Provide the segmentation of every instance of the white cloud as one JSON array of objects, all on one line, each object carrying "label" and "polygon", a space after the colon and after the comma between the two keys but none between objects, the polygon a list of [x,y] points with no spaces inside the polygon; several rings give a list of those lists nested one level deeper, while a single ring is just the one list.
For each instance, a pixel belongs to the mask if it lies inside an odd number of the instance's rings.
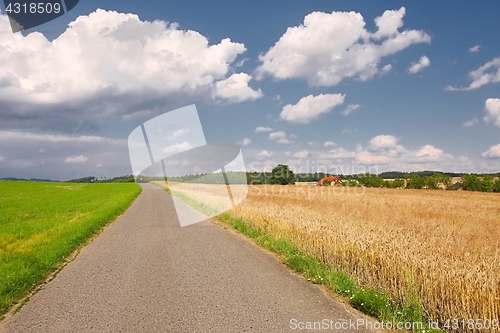
[{"label": "white cloud", "polygon": [[280,118],[289,122],[305,124],[318,118],[323,114],[330,112],[334,107],[343,103],[345,95],[339,94],[321,94],[317,96],[311,95],[304,97],[295,105],[289,104],[285,106],[280,114]]},{"label": "white cloud", "polygon": [[500,144],[499,144],[489,148],[488,150],[482,153],[482,156],[486,158],[500,158]]},{"label": "white cloud", "polygon": [[290,159],[292,160],[288,160],[287,163],[289,165],[299,165],[303,162],[302,161],[301,159]]},{"label": "white cloud", "polygon": [[249,60],[248,58],[245,58],[241,60],[235,64],[235,67],[241,67],[243,66],[245,62]]},{"label": "white cloud", "polygon": [[174,133],[167,139],[175,139],[181,136],[190,132],[190,129],[181,129],[174,131]]},{"label": "white cloud", "polygon": [[495,123],[493,124],[499,127],[500,127],[500,99],[496,98],[490,98],[486,100],[485,105],[485,109],[487,113],[484,119],[486,122],[490,122]]},{"label": "white cloud", "polygon": [[281,95],[277,94],[279,95],[276,95],[273,99],[273,101],[277,101],[279,103],[276,105],[281,105],[283,102],[281,98]]},{"label": "white cloud", "polygon": [[73,136],[65,135],[43,134],[26,132],[18,131],[8,131],[0,130],[0,141],[6,142],[11,141],[20,141],[36,143],[101,143],[105,141],[113,143],[121,142],[123,140],[117,140],[95,136]]},{"label": "white cloud", "polygon": [[264,132],[269,132],[273,130],[272,128],[266,127],[258,127],[255,129],[255,133]]},{"label": "white cloud", "polygon": [[305,151],[298,152],[293,155],[294,157],[301,158],[305,158],[309,156],[309,152],[307,150],[303,150]]},{"label": "white cloud", "polygon": [[89,159],[88,158],[83,156],[84,155],[78,155],[80,156],[72,157],[67,157],[65,161],[65,162],[70,163],[80,163],[85,162]]},{"label": "white cloud", "polygon": [[340,113],[345,116],[346,116],[350,114],[356,110],[360,107],[360,104],[349,104],[346,109],[342,112]]},{"label": "white cloud", "polygon": [[2,161],[6,158],[4,156],[0,155],[0,161]]},{"label": "white cloud", "polygon": [[[0,52],[2,59],[0,66],[0,100],[8,105],[2,115],[2,121],[18,116],[19,105],[22,105],[25,126],[56,123],[54,128],[59,128],[62,122],[71,129],[78,126],[79,119],[91,121],[92,117],[131,116],[137,114],[144,117],[164,111],[187,102],[212,96],[233,101],[258,98],[262,92],[251,90],[246,84],[251,77],[245,73],[234,74],[228,78],[232,65],[238,56],[246,51],[244,44],[233,42],[227,38],[211,45],[206,37],[193,30],[180,30],[178,24],[157,20],[153,22],[143,21],[136,15],[98,9],[88,15],[79,17],[60,35],[50,42],[41,33],[33,32],[26,36],[10,33],[10,24],[6,15],[0,15]],[[43,120],[39,117],[41,110],[45,110]]]},{"label": "white cloud", "polygon": [[392,65],[390,64],[386,64],[388,65],[383,66],[381,70],[382,74],[387,73],[392,70]]},{"label": "white cloud", "polygon": [[412,65],[408,68],[408,72],[409,72],[413,74],[417,73],[421,71],[427,67],[430,66],[430,59],[426,56],[425,55],[421,57],[417,63],[412,63]]},{"label": "white cloud", "polygon": [[356,156],[356,161],[362,164],[386,164],[390,162],[391,160],[389,157],[381,155],[375,155],[367,151],[359,152]]},{"label": "white cloud", "polygon": [[332,147],[337,145],[333,142],[331,141],[327,141],[322,145],[325,147]]},{"label": "white cloud", "polygon": [[352,152],[341,147],[340,148],[331,150],[328,154],[321,154],[319,158],[334,159],[352,158],[356,156],[356,152]]},{"label": "white cloud", "polygon": [[282,139],[286,138],[286,133],[283,131],[277,131],[279,132],[274,132],[269,134],[268,138],[269,140]]},{"label": "white cloud", "polygon": [[[396,137],[389,135],[379,135],[370,140],[366,149],[360,144],[357,145],[355,150],[353,151],[340,147],[332,150],[328,153],[320,154],[319,159],[335,159],[340,160],[345,159],[349,159],[353,162],[360,164],[384,166],[386,170],[422,170],[426,169],[437,170],[443,165],[449,166],[458,165],[453,163],[453,156],[449,154],[445,154],[442,150],[430,145],[425,145],[416,150],[407,150],[404,146],[397,144],[398,140]],[[470,164],[466,167],[470,168]],[[459,164],[464,166],[464,163]]]},{"label": "white cloud", "polygon": [[288,144],[293,143],[293,142],[285,138],[282,138],[278,140],[275,142],[282,144]]},{"label": "white cloud", "polygon": [[219,98],[224,99],[231,103],[235,103],[242,102],[248,100],[254,100],[259,98],[263,96],[263,94],[259,88],[258,91],[254,90],[248,86],[248,83],[253,77],[245,73],[240,73],[238,74],[233,74],[228,78],[224,80],[219,81],[215,83],[215,89],[213,95],[214,98]]},{"label": "white cloud", "polygon": [[481,45],[480,47],[480,45],[476,45],[472,47],[469,50],[470,53],[478,53],[480,50]]},{"label": "white cloud", "polygon": [[246,138],[245,138],[241,141],[237,143],[242,146],[246,146],[250,145],[252,141],[250,140],[252,139]]},{"label": "white cloud", "polygon": [[184,141],[184,142],[168,146],[162,149],[164,151],[162,152],[171,153],[175,153],[180,152],[191,149],[192,148],[191,144],[187,141]]},{"label": "white cloud", "polygon": [[430,145],[426,145],[422,147],[421,148],[421,149],[415,153],[415,156],[417,156],[419,161],[421,162],[428,161],[436,161],[440,158],[443,153],[443,150],[434,147],[434,146]]},{"label": "white cloud", "polygon": [[498,57],[480,67],[476,70],[470,72],[469,76],[472,81],[472,83],[467,87],[458,88],[456,87],[449,86],[445,89],[449,91],[470,90],[476,89],[489,83],[493,83],[500,82],[500,57]]},{"label": "white cloud", "polygon": [[256,156],[262,158],[267,157],[271,157],[273,154],[273,152],[270,152],[266,150],[261,151],[260,153],[256,154]]},{"label": "white cloud", "polygon": [[313,140],[314,141],[309,141],[308,144],[309,145],[313,147],[319,147],[320,145],[318,142]]},{"label": "white cloud", "polygon": [[312,86],[330,86],[335,85],[345,78],[355,77],[363,81],[370,79],[379,71],[378,64],[382,58],[396,53],[416,43],[430,43],[431,39],[429,35],[422,31],[412,30],[399,31],[403,24],[403,17],[406,9],[403,7],[398,10],[388,10],[375,20],[378,31],[373,33],[365,30],[365,22],[361,13],[351,12],[313,12],[305,16],[303,24],[288,29],[268,52],[260,55],[259,60],[263,63],[257,68],[258,78],[266,75],[270,75],[277,79],[304,79]]},{"label": "white cloud", "polygon": [[391,148],[395,147],[398,141],[399,140],[395,137],[391,135],[379,135],[369,140],[369,145],[371,149],[376,150],[387,148]]},{"label": "white cloud", "polygon": [[472,126],[478,122],[478,120],[479,119],[475,118],[474,119],[467,121],[463,123],[463,127],[468,127]]},{"label": "white cloud", "polygon": [[358,129],[352,129],[354,130],[348,129],[344,129],[343,128],[342,133],[344,133],[348,134],[357,132]]}]

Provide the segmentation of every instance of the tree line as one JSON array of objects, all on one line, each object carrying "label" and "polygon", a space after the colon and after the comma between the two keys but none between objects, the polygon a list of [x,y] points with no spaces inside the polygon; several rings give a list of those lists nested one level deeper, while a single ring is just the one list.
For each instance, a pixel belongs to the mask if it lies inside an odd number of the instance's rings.
[{"label": "tree line", "polygon": [[[389,188],[425,189],[436,190],[440,189],[451,190],[463,189],[469,191],[494,192],[500,192],[500,173],[484,174],[451,173],[431,171],[423,171],[407,173],[393,171],[377,174],[366,173],[350,175],[336,175],[343,181],[340,186],[357,186]],[[286,164],[279,164],[269,172],[236,172],[191,174],[178,177],[168,177],[167,181],[213,184],[223,184],[227,183],[236,184],[263,185],[267,184],[292,185],[298,182],[316,182],[325,177],[335,175],[321,172],[311,173],[294,173]],[[133,174],[111,178],[85,177],[71,180],[68,182],[87,183],[114,182],[135,182]],[[141,177],[143,183],[157,180],[166,180],[162,177]],[[452,184],[452,177],[461,177],[458,183]],[[329,185],[328,181],[323,185]]]}]

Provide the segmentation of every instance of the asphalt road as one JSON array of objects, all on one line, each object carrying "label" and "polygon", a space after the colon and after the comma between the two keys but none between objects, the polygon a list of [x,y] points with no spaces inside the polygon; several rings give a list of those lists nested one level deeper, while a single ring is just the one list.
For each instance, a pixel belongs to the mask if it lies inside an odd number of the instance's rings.
[{"label": "asphalt road", "polygon": [[152,185],[144,184],[142,193],[128,210],[91,243],[50,282],[17,313],[0,322],[0,332],[226,332],[321,332],[325,331],[360,332],[362,329],[299,329],[301,323],[325,320],[332,327],[362,322],[365,318],[348,306],[329,297],[323,289],[290,272],[275,256],[263,250],[244,237],[224,228],[210,220],[182,228],[178,224],[171,196]]}]

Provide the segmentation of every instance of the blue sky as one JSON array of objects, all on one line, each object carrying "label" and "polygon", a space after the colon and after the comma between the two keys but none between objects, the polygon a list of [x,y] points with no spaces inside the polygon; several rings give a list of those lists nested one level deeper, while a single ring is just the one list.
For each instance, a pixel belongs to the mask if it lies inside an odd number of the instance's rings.
[{"label": "blue sky", "polygon": [[207,140],[239,143],[248,170],[262,170],[283,162],[301,171],[313,172],[312,166],[321,166],[332,172],[441,170],[463,172],[500,172],[500,39],[499,2],[369,1],[251,1],[244,2],[96,1],[82,0],[73,10],[56,20],[22,33],[12,34],[3,7],[0,25],[0,177],[35,177],[61,180],[90,175],[107,177],[131,173],[127,144],[128,134],[142,123],[165,112],[195,103]]}]

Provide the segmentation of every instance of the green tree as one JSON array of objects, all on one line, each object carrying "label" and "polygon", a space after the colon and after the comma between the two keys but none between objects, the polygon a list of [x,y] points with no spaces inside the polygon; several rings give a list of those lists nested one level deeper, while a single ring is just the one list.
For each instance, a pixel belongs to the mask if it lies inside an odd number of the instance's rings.
[{"label": "green tree", "polygon": [[405,184],[405,183],[404,179],[400,178],[396,178],[392,183],[392,187],[395,188],[403,188]]},{"label": "green tree", "polygon": [[500,178],[499,178],[493,183],[492,188],[493,192],[500,193]]},{"label": "green tree", "polygon": [[295,177],[293,171],[291,171],[287,165],[280,164],[273,168],[271,175],[271,184],[287,185],[288,184],[295,184]]},{"label": "green tree", "polygon": [[439,189],[438,180],[439,182],[439,176],[435,176],[437,175],[435,174],[432,176],[425,177],[425,187],[428,189],[435,189],[433,190]]},{"label": "green tree", "polygon": [[419,175],[415,173],[413,173],[407,181],[407,183],[406,188],[411,189],[421,189],[424,187],[425,183],[425,182],[424,178]]},{"label": "green tree", "polygon": [[442,173],[435,173],[434,175],[439,183],[445,186],[445,189],[449,189],[452,185],[452,178]]},{"label": "green tree", "polygon": [[383,179],[374,174],[366,173],[365,174],[361,174],[357,175],[357,179],[361,185],[368,187],[378,187],[383,186]]},{"label": "green tree", "polygon": [[461,181],[462,187],[463,190],[474,191],[480,191],[481,189],[481,181],[477,175],[471,174],[466,174],[461,177]]},{"label": "green tree", "polygon": [[480,190],[483,192],[492,192],[493,190],[493,177],[490,175],[483,175],[481,181]]}]

